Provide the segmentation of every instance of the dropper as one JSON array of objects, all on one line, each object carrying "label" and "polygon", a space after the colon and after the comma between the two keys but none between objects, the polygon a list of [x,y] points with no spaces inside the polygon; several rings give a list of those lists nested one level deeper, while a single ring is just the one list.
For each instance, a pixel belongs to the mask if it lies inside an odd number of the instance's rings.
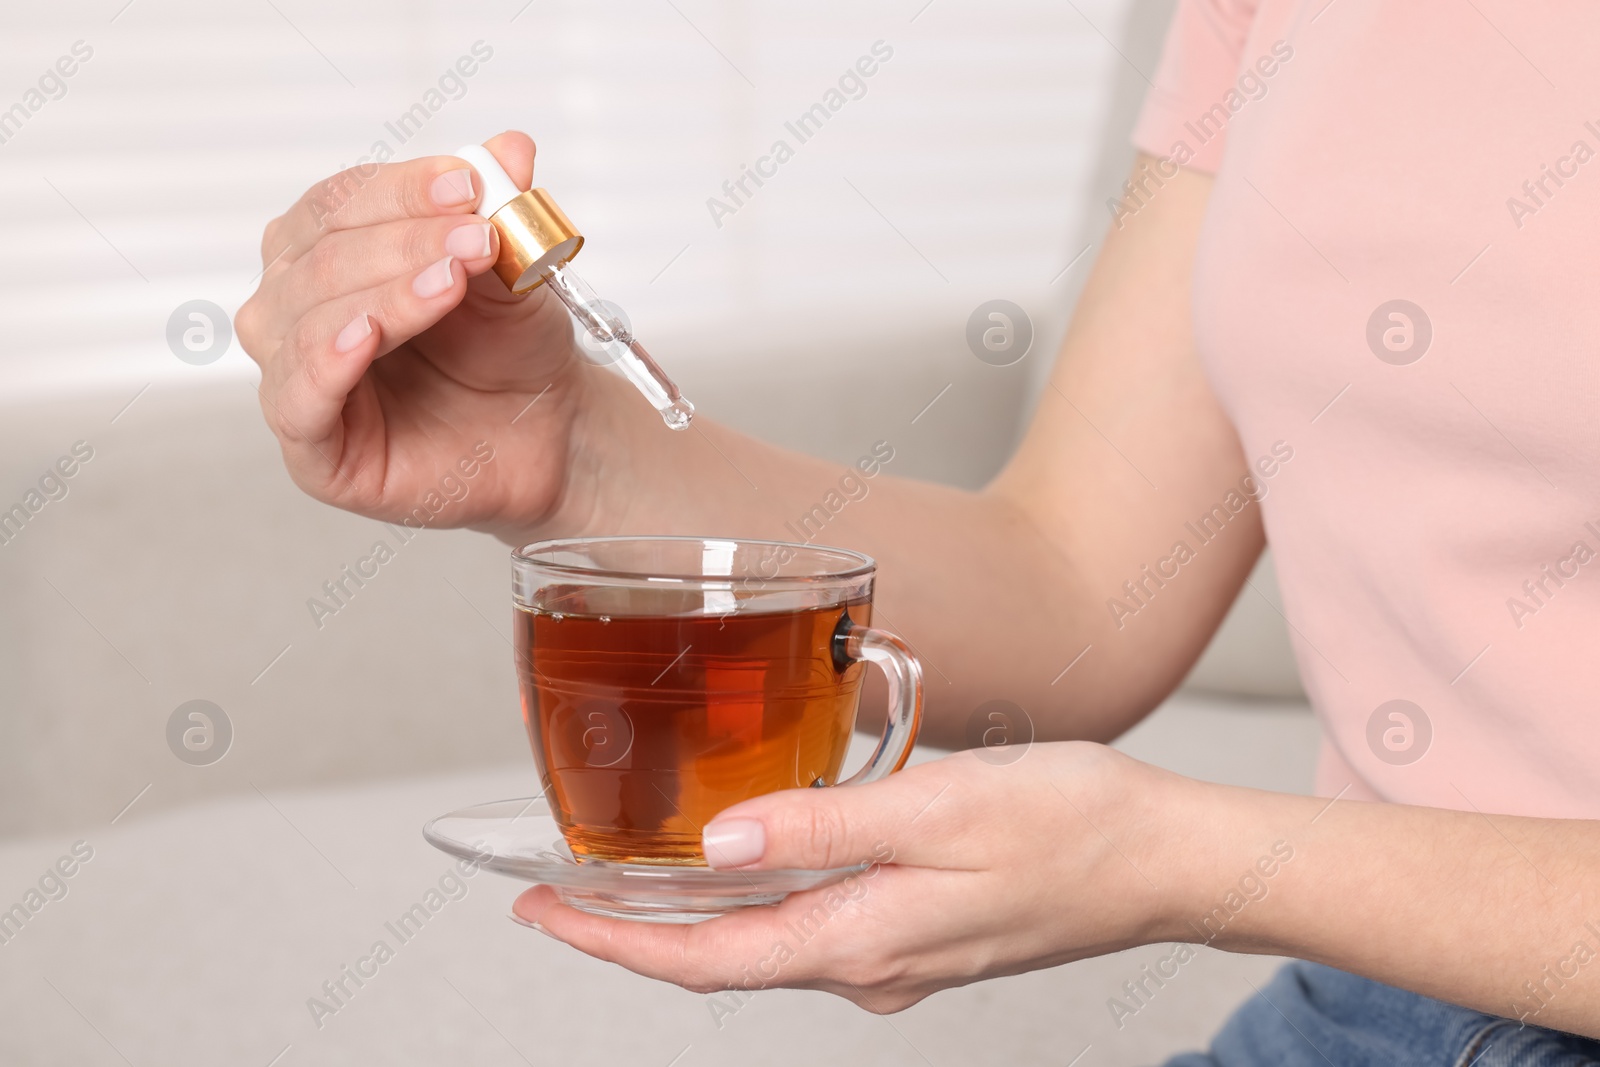
[{"label": "dropper", "polygon": [[475,213],[489,220],[500,236],[500,253],[493,270],[513,293],[526,293],[545,283],[596,343],[608,362],[613,362],[659,412],[668,427],[678,431],[689,427],[695,408],[633,334],[628,322],[572,270],[569,262],[583,246],[584,239],[545,190],[537,188],[522,192],[485,147],[471,144],[454,153],[476,169],[484,189]]}]

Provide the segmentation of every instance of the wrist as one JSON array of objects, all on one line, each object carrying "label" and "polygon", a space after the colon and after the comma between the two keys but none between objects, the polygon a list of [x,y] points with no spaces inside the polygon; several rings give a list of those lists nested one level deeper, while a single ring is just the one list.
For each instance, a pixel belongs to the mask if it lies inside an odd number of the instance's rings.
[{"label": "wrist", "polygon": [[[1049,746],[1060,754],[1050,773],[1058,792],[1067,798],[1086,827],[1092,854],[1099,853],[1107,865],[1105,875],[1122,888],[1113,943],[1120,947],[1204,940],[1193,927],[1216,880],[1212,861],[1227,834],[1218,824],[1227,817],[1215,787],[1142,762],[1103,745],[1086,742],[1067,742]],[[1110,849],[1092,848],[1102,838]],[[1068,860],[1081,866],[1081,857]]]},{"label": "wrist", "polygon": [[1129,932],[1131,944],[1209,941],[1204,920],[1216,899],[1225,893],[1230,871],[1244,863],[1239,842],[1252,836],[1224,787],[1186,777],[1102,748],[1115,763],[1115,786],[1107,792],[1103,811],[1083,813],[1123,855],[1141,889],[1135,896],[1145,902],[1132,916],[1136,927]]},{"label": "wrist", "polygon": [[[517,507],[514,493],[511,507],[479,528],[514,548],[536,540],[614,533],[620,521],[609,506],[627,475],[626,444],[618,441],[618,420],[614,418],[617,377],[583,359],[576,351],[562,377],[551,383],[547,396],[534,402],[551,407],[540,414],[546,425],[560,428],[545,439],[530,441],[531,453],[523,460],[532,467],[546,466],[557,484],[546,506],[536,513]],[[536,412],[524,412],[530,420]]]},{"label": "wrist", "polygon": [[1172,828],[1164,833],[1167,857],[1160,864],[1170,885],[1165,882],[1159,919],[1160,940],[1196,943],[1234,952],[1273,953],[1283,951],[1274,933],[1289,885],[1297,881],[1309,826],[1308,799],[1187,779],[1177,775],[1159,801],[1165,805]]},{"label": "wrist", "polygon": [[1147,881],[1156,888],[1154,905],[1148,912],[1140,938],[1141,943],[1195,942],[1204,939],[1196,934],[1195,923],[1209,897],[1216,878],[1216,858],[1229,832],[1221,824],[1230,817],[1214,785],[1135,761],[1136,770],[1129,788],[1136,805],[1138,833],[1131,855]]}]

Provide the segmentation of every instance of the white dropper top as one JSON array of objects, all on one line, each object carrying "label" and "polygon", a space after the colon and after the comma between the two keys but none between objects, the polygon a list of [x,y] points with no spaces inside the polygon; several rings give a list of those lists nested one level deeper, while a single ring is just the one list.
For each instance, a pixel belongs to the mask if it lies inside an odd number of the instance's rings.
[{"label": "white dropper top", "polygon": [[457,150],[454,155],[472,165],[484,188],[475,214],[488,219],[523,192],[507,174],[490,151],[482,145],[468,145]]}]

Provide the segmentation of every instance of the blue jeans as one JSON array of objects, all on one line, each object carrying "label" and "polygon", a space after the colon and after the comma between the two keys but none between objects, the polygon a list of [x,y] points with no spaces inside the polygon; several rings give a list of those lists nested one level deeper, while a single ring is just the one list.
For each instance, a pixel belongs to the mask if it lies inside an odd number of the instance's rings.
[{"label": "blue jeans", "polygon": [[1267,985],[1232,1016],[1214,1040],[1209,1053],[1186,1053],[1168,1061],[1166,1067],[1396,1067],[1592,1067],[1600,1064],[1600,1042],[1469,1010],[1316,964],[1297,961],[1284,966]]}]

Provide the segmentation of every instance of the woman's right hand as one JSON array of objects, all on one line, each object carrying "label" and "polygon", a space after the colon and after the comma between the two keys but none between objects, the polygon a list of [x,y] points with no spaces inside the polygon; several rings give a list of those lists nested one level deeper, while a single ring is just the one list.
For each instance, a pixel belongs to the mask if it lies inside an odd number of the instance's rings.
[{"label": "woman's right hand", "polygon": [[[238,312],[236,326],[242,345],[262,369],[261,404],[295,482],[316,499],[374,518],[396,522],[414,514],[431,492],[447,502],[429,524],[515,532],[549,521],[564,501],[575,419],[586,392],[567,311],[541,287],[529,296],[513,296],[490,270],[498,251],[498,234],[474,212],[483,183],[462,159],[439,156],[349,170],[317,185],[265,229],[262,250],[265,268],[257,291]],[[508,131],[486,145],[522,190],[531,185],[535,148],[527,135]],[[483,462],[485,444],[497,454],[514,453],[516,462]]]}]

